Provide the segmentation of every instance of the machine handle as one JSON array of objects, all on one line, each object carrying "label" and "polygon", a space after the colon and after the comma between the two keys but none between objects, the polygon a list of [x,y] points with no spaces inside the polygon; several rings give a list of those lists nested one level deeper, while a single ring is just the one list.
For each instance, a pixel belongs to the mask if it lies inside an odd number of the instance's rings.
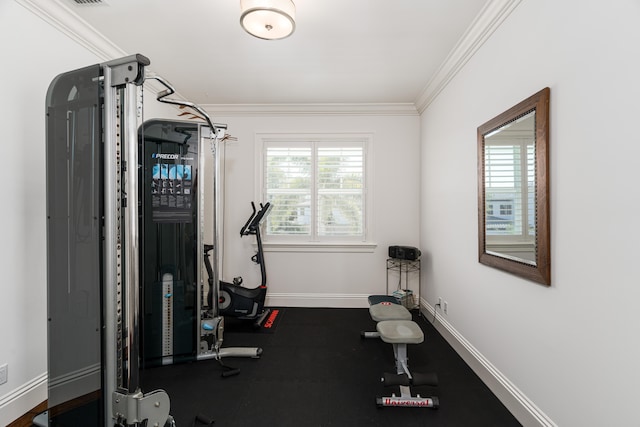
[{"label": "machine handle", "polygon": [[190,108],[198,112],[205,120],[216,138],[218,137],[218,133],[220,129],[226,129],[227,126],[223,124],[214,124],[206,111],[196,104],[191,102],[178,100],[170,98],[167,98],[167,96],[174,94],[175,90],[170,83],[157,75],[147,76],[147,79],[155,79],[168,89],[158,92],[157,101]]},{"label": "machine handle", "polygon": [[250,224],[252,223],[257,211],[256,210],[255,204],[252,200],[251,204],[253,212],[247,221],[241,229],[240,231],[240,235],[241,237],[248,234],[246,231]]}]

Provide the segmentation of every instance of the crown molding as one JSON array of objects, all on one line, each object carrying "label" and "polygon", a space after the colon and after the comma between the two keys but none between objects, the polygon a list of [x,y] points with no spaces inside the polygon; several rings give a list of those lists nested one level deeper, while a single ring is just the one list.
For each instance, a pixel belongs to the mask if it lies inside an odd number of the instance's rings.
[{"label": "crown molding", "polygon": [[[227,116],[238,116],[319,115],[419,115],[413,103],[381,104],[336,104],[215,104],[201,105],[208,113]],[[109,61],[129,54],[113,43],[71,10],[62,0],[17,0],[15,1],[93,53],[102,61]],[[155,92],[161,91],[165,88],[151,80],[146,80],[145,87]],[[184,99],[177,91],[173,97]]]},{"label": "crown molding", "polygon": [[417,111],[421,114],[435,99],[486,41],[521,2],[521,0],[490,0],[485,5],[442,64],[415,101]]},{"label": "crown molding", "polygon": [[[75,13],[61,0],[14,0],[19,4],[23,6],[37,16],[94,54],[102,61],[109,61],[131,54],[123,50],[113,43],[92,26]],[[145,87],[156,93],[166,89],[154,80],[145,80]],[[147,75],[154,73],[147,66]],[[183,98],[177,93],[175,93],[176,98]]]},{"label": "crown molding", "polygon": [[76,14],[60,0],[15,0],[21,5],[93,53],[102,60],[106,61],[126,56],[126,52],[122,50]]},{"label": "crown molding", "polygon": [[[228,116],[285,115],[399,115],[420,115],[435,99],[475,53],[519,4],[522,0],[489,0],[439,68],[413,103],[381,104],[253,104],[213,104],[201,105],[205,110],[213,114]],[[14,0],[81,45],[104,61],[115,59],[129,54],[113,43],[76,14],[61,0]],[[152,89],[161,89],[152,83]]]},{"label": "crown molding", "polygon": [[386,104],[382,103],[378,104],[360,103],[320,103],[318,104],[200,104],[208,113],[219,116],[231,117],[242,116],[281,116],[338,115],[343,116],[347,115],[356,116],[417,116],[418,113],[413,103],[394,103]]}]

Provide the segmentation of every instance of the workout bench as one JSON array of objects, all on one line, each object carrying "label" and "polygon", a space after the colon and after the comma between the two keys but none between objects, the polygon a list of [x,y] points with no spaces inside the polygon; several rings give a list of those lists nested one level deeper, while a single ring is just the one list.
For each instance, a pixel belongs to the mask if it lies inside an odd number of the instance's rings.
[{"label": "workout bench", "polygon": [[410,387],[424,385],[436,386],[438,382],[436,373],[423,374],[410,372],[408,365],[408,344],[418,344],[424,342],[424,335],[418,324],[412,320],[411,313],[394,298],[385,296],[370,296],[369,300],[371,317],[377,323],[375,332],[361,332],[362,338],[380,337],[384,342],[392,344],[394,352],[396,367],[396,374],[385,373],[382,378],[384,386],[400,386],[400,396],[393,395],[377,398],[376,402],[379,407],[391,406],[400,407],[409,407],[438,408],[439,402],[438,397],[421,397],[420,395],[412,396]]}]

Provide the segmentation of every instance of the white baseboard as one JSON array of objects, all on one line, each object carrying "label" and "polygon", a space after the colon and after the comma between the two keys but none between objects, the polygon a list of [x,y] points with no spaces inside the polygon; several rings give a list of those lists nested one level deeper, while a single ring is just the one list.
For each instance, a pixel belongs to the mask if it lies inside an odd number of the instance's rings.
[{"label": "white baseboard", "polygon": [[[558,427],[555,423],[545,414],[488,360],[445,319],[440,316],[436,316],[436,321],[434,325],[438,331],[472,369],[524,427]],[[430,320],[434,315],[434,308],[425,301],[421,300],[421,310],[428,313]]]},{"label": "white baseboard", "polygon": [[338,294],[316,293],[276,293],[268,292],[266,299],[266,305],[272,307],[316,307],[339,308],[367,308],[369,305],[367,299],[370,294]]},{"label": "white baseboard", "polygon": [[7,425],[19,418],[47,399],[47,373],[45,372],[18,388],[0,397],[0,425]]}]

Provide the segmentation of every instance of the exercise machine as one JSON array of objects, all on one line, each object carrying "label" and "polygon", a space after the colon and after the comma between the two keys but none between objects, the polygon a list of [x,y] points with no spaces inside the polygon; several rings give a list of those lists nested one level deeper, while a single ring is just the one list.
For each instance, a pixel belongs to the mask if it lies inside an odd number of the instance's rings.
[{"label": "exercise machine", "polygon": [[436,373],[418,373],[410,371],[408,364],[408,344],[421,344],[424,340],[424,335],[418,324],[412,320],[412,313],[393,296],[381,295],[372,295],[368,299],[370,305],[369,312],[372,318],[376,322],[376,332],[361,332],[361,338],[379,338],[384,342],[392,344],[395,358],[395,373],[384,373],[381,380],[385,387],[398,386],[400,390],[400,395],[395,394],[376,398],[376,404],[380,407],[407,407],[438,408],[439,404],[439,397],[421,397],[420,395],[412,396],[411,386],[437,386],[438,380]]},{"label": "exercise machine", "polygon": [[[272,206],[269,202],[260,205],[260,210],[256,209],[255,203],[251,201],[252,211],[251,215],[240,231],[240,236],[256,235],[257,253],[251,257],[252,261],[260,266],[261,276],[261,284],[254,288],[247,288],[242,286],[242,277],[235,277],[232,283],[220,281],[220,287],[219,306],[221,315],[247,320],[254,320],[254,327],[260,327],[270,311],[264,307],[267,290],[267,280],[260,226],[271,210]],[[209,295],[210,304],[212,304],[212,291]],[[209,246],[204,246],[206,251]]]},{"label": "exercise machine", "polygon": [[[144,290],[142,303],[143,335],[142,353],[144,366],[164,365],[194,360],[215,359],[221,362],[224,357],[260,357],[263,349],[255,347],[223,348],[224,318],[217,304],[205,304],[203,265],[208,275],[209,292],[213,301],[218,301],[220,260],[219,226],[221,166],[219,141],[223,139],[227,126],[213,122],[206,112],[193,103],[170,98],[175,91],[171,84],[158,76],[147,76],[167,88],[158,94],[157,101],[192,108],[203,121],[151,120],[144,122],[139,131],[141,162],[140,192],[143,212],[140,218],[141,282]],[[205,218],[213,219],[209,239],[213,244],[205,245]],[[225,369],[221,375],[226,376],[238,373],[236,369]]]},{"label": "exercise machine", "polygon": [[140,231],[140,264],[142,295],[142,352],[143,367],[168,364],[195,358],[197,329],[194,325],[197,321],[198,255],[197,246],[199,225],[198,220],[198,211],[201,207],[201,193],[202,181],[199,172],[201,149],[200,124],[153,119],[144,122],[139,130],[139,139],[141,159],[141,176],[139,190],[141,200]]},{"label": "exercise machine", "polygon": [[438,382],[436,374],[432,373],[425,374],[413,373],[408,368],[408,345],[422,343],[424,339],[424,334],[416,322],[403,320],[388,320],[377,323],[376,328],[384,342],[392,344],[395,358],[396,373],[385,373],[382,378],[384,386],[400,386],[400,395],[395,394],[377,398],[376,402],[379,407],[405,407],[438,408],[439,402],[438,397],[421,397],[420,395],[412,396],[410,387],[423,385],[436,386]]},{"label": "exercise machine", "polygon": [[57,76],[49,86],[46,97],[47,255],[48,321],[48,410],[33,419],[36,426],[174,426],[170,414],[170,398],[164,390],[157,390],[145,393],[141,389],[139,373],[139,338],[138,155],[137,130],[142,118],[142,90],[148,58],[138,54],[68,72]]},{"label": "exercise machine", "polygon": [[[179,344],[177,352],[170,344],[168,354],[160,352],[161,363],[173,362],[174,353],[187,354],[193,359],[221,359],[228,356],[258,357],[262,350],[257,348],[222,348],[224,322],[217,309],[202,311],[198,288],[203,255],[200,224],[203,193],[191,191],[205,186],[204,179],[191,174],[190,137],[199,148],[205,139],[209,140],[215,159],[218,140],[227,126],[213,124],[205,113],[207,125],[188,123],[170,127],[181,136],[155,152],[154,162],[149,162],[138,131],[143,120],[143,85],[149,59],[138,54],[68,72],[57,76],[49,86],[46,99],[47,238],[48,388],[47,410],[34,418],[33,424],[40,427],[94,426],[101,427],[176,426],[170,412],[170,399],[164,389],[143,393],[140,374],[144,354],[154,359],[152,345],[142,339],[145,325],[152,320],[142,317],[147,309],[161,314],[145,297],[144,280],[150,280],[162,290],[168,287],[160,304],[170,315],[158,319],[171,323],[169,338]],[[146,196],[155,192],[159,195],[198,194],[189,198],[183,197],[179,206],[146,204]],[[157,166],[183,175],[146,181],[145,168]],[[158,95],[158,100],[192,108],[202,115],[204,111],[193,104],[164,98],[175,91],[160,78],[153,77],[168,87]],[[217,176],[212,184],[214,221],[213,241],[216,261],[218,248],[217,211]],[[146,258],[150,253],[157,259],[157,271],[145,270]],[[149,233],[147,216],[164,226],[154,235]],[[157,148],[159,135],[151,132],[149,136]],[[177,317],[171,315],[180,305],[185,312]],[[187,323],[191,331],[182,342]],[[199,150],[197,162],[203,164],[203,156]],[[215,261],[213,271],[217,283],[217,265]],[[174,151],[162,152],[170,145]],[[193,201],[201,208],[193,210]]]}]

